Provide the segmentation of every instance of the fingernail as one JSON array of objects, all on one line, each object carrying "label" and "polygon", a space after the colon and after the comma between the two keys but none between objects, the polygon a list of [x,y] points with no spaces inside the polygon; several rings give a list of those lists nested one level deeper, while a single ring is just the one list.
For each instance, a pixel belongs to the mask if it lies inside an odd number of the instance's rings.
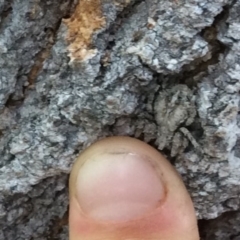
[{"label": "fingernail", "polygon": [[149,158],[133,153],[128,153],[120,152],[118,153],[105,153],[94,156],[86,161],[81,167],[77,178],[76,187],[77,198],[82,211],[85,215],[98,221],[123,222],[133,220],[142,217],[147,214],[151,213],[154,209],[158,207],[161,202],[164,198],[165,193],[163,183],[160,175]]}]

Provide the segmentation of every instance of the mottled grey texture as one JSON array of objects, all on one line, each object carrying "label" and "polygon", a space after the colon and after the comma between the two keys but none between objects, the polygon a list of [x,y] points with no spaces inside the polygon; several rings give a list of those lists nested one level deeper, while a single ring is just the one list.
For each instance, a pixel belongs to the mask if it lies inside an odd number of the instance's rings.
[{"label": "mottled grey texture", "polygon": [[[113,135],[128,135],[144,140],[160,150],[171,160],[182,175],[193,198],[199,219],[213,219],[228,211],[238,211],[240,207],[239,199],[240,191],[240,117],[239,113],[240,67],[240,0],[197,0],[193,1],[177,0],[162,1],[158,0],[130,1],[128,6],[115,5],[112,0],[102,0],[102,10],[106,20],[106,25],[95,33],[92,44],[97,50],[95,56],[85,61],[70,61],[66,40],[67,26],[60,20],[64,17],[69,16],[77,1],[63,0],[50,1],[40,0],[0,0],[0,149],[1,153],[0,166],[0,239],[10,240],[15,239],[65,239],[67,229],[57,226],[67,209],[67,175],[76,156],[88,145],[100,138]],[[213,239],[228,239],[224,233],[212,228],[209,233]],[[108,57],[108,64],[102,63],[107,53]],[[231,231],[231,226],[226,225],[226,231]],[[58,229],[51,233],[51,228]]]}]

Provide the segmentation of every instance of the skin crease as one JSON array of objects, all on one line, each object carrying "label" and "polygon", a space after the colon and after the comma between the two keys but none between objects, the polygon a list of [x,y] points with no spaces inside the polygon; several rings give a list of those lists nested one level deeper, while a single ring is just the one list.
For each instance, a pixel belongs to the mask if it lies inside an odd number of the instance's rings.
[{"label": "skin crease", "polygon": [[[192,201],[181,179],[175,170],[167,160],[155,149],[143,142],[129,137],[112,137],[99,141],[88,148],[79,156],[74,165],[71,173],[69,182],[70,192],[70,201],[69,220],[70,240],[199,240],[196,217]],[[136,219],[120,223],[95,221],[84,214],[77,200],[76,187],[76,182],[79,170],[85,161],[96,155],[118,152],[121,151],[137,154],[148,158],[163,181],[165,189],[165,194],[164,198],[156,209]]]}]

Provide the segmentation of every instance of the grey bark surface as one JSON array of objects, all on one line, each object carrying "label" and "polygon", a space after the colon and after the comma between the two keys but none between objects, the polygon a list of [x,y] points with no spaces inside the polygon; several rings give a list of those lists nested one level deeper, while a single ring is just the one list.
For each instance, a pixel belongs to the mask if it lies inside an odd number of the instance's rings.
[{"label": "grey bark surface", "polygon": [[[203,240],[240,239],[240,111],[240,0],[170,0],[166,1],[154,0],[10,0],[0,0],[0,239],[8,240],[53,239],[67,239],[67,225],[65,221],[68,206],[67,185],[68,175],[75,158],[83,149],[100,138],[115,135],[126,135],[138,138],[150,144],[166,155],[182,176],[194,202]],[[93,4],[97,14],[83,12],[87,4]],[[77,13],[86,14],[88,20],[84,22]]]}]

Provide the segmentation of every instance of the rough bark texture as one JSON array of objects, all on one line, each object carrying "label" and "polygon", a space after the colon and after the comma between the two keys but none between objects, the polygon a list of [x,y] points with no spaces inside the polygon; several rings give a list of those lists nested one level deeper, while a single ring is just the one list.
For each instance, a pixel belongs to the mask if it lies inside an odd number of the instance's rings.
[{"label": "rough bark texture", "polygon": [[113,135],[128,135],[144,140],[164,153],[180,172],[193,198],[199,220],[203,240],[240,239],[240,116],[239,112],[240,68],[240,0],[144,0],[0,0],[0,205],[0,239],[8,240],[53,239],[67,239],[67,178],[72,164],[76,156],[87,146],[98,139]]}]

